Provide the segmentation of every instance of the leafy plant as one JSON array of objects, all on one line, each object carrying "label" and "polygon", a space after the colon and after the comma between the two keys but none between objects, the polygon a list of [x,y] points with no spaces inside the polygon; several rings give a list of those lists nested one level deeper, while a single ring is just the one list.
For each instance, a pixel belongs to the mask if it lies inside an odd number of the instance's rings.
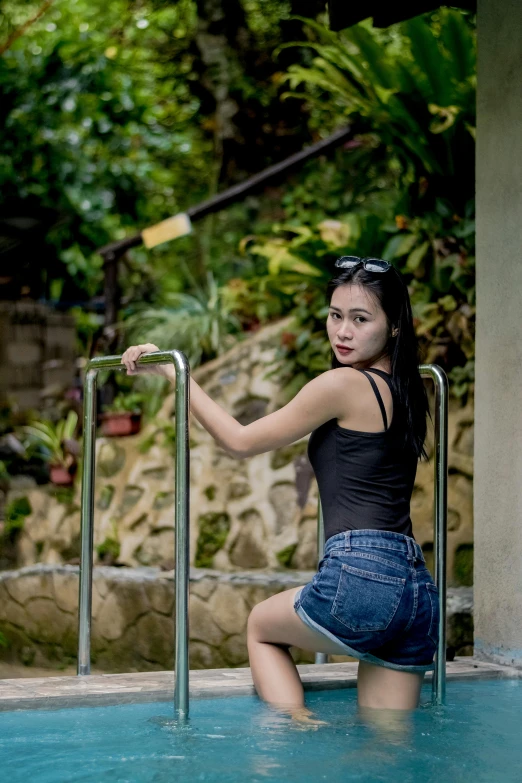
[{"label": "leafy plant", "polygon": [[[428,187],[434,196],[451,195],[459,210],[473,192],[475,117],[475,41],[473,28],[465,15],[455,10],[441,9],[434,14],[419,16],[394,26],[387,31],[374,30],[369,23],[361,23],[337,34],[310,20],[307,25],[311,39],[307,45],[317,53],[310,66],[290,65],[286,78],[292,90],[286,97],[295,96],[314,102],[323,117],[328,112],[337,119],[341,113],[363,133],[370,132],[378,135],[382,146],[376,148],[376,155],[386,154],[405,185],[415,184],[420,190],[414,195],[423,196]],[[306,93],[294,92],[300,84],[306,87]]]},{"label": "leafy plant", "polygon": [[169,305],[154,309],[145,309],[130,316],[122,325],[122,329],[129,344],[150,342],[163,349],[175,348],[181,350],[187,355],[191,366],[197,365],[201,360],[215,357],[231,345],[230,334],[239,333],[240,324],[238,320],[230,311],[214,278],[209,274],[206,289],[198,289],[195,294],[172,294],[168,296]]},{"label": "leafy plant", "polygon": [[32,508],[27,497],[23,497],[15,498],[9,502],[5,509],[5,520],[4,535],[13,540],[17,533],[23,529],[25,522],[25,518],[32,513]]},{"label": "leafy plant", "polygon": [[140,413],[144,402],[145,396],[143,393],[137,392],[131,392],[127,393],[121,393],[116,396],[111,404],[104,408],[104,412],[112,412],[119,413],[123,412]]},{"label": "leafy plant", "polygon": [[294,315],[293,325],[283,334],[275,369],[283,383],[283,398],[291,397],[311,376],[329,367],[329,349],[324,333],[324,282],[333,270],[333,259],[344,254],[381,256],[393,262],[408,282],[416,329],[426,361],[440,363],[450,375],[452,394],[463,399],[473,386],[475,297],[474,218],[473,189],[474,185],[475,49],[472,23],[459,12],[444,9],[381,32],[364,22],[338,35],[313,22],[308,22],[309,45],[317,54],[309,66],[291,65],[286,78],[293,90],[304,84],[304,96],[316,107],[316,117],[327,123],[343,114],[358,131],[346,152],[354,160],[343,196],[334,188],[333,216],[316,220],[318,199],[311,190],[301,186],[285,196],[285,206],[292,219],[275,224],[269,234],[244,239],[246,252],[266,261],[265,286],[293,290],[285,309]]},{"label": "leafy plant", "polygon": [[79,444],[74,438],[79,415],[74,411],[69,411],[66,419],[62,419],[55,423],[48,420],[34,422],[22,428],[23,432],[26,436],[28,452],[37,447],[41,447],[44,457],[49,463],[62,466],[68,469],[75,462],[79,452]]}]

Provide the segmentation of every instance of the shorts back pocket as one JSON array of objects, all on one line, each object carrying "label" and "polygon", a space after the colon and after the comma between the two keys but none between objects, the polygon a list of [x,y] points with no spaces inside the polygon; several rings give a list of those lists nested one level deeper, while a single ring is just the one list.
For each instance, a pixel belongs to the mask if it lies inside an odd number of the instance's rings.
[{"label": "shorts back pocket", "polygon": [[343,563],[336,594],[331,611],[333,617],[352,631],[383,631],[387,629],[397,610],[404,591],[406,579],[363,570]]}]

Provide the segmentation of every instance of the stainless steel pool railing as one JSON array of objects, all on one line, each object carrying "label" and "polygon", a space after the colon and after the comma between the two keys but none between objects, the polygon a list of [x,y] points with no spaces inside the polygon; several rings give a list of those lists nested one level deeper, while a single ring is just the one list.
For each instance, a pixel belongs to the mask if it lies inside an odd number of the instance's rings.
[{"label": "stainless steel pool railing", "polygon": [[[190,378],[188,361],[183,353],[177,350],[150,353],[140,358],[138,364],[172,363],[176,370],[175,413],[176,427],[175,494],[175,667],[174,709],[176,718],[187,718],[189,709],[188,597],[189,567],[189,437],[188,433]],[[97,375],[102,370],[125,370],[121,363],[121,355],[93,358],[87,363],[84,386],[83,446],[83,461],[81,495],[81,548],[79,602],[78,675],[89,675],[91,667],[90,657],[91,641],[93,554],[94,512],[94,496]]]},{"label": "stainless steel pool railing", "polygon": [[[440,611],[439,632],[439,642],[435,660],[435,668],[432,681],[432,704],[441,705],[446,701],[446,601],[447,581],[446,572],[447,548],[447,487],[448,463],[448,379],[443,369],[437,365],[420,365],[419,370],[422,377],[428,377],[433,380],[435,388],[434,457],[434,576],[439,592]],[[321,506],[319,502],[317,542],[318,546],[318,560],[322,558],[324,551],[324,530]],[[315,664],[327,663],[328,655],[318,652],[315,657]]]}]

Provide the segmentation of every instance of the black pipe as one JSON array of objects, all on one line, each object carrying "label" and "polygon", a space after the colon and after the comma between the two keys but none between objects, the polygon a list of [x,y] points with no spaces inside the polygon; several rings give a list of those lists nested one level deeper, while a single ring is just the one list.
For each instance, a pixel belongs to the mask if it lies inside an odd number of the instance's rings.
[{"label": "black pipe", "polygon": [[[193,222],[222,209],[229,205],[239,198],[248,194],[276,179],[310,159],[326,152],[351,138],[351,127],[345,127],[326,138],[292,155],[280,162],[272,165],[241,183],[233,186],[218,194],[186,210],[186,213]],[[134,235],[107,245],[98,250],[105,260],[110,262],[129,249],[141,245],[143,242],[141,233]]]}]

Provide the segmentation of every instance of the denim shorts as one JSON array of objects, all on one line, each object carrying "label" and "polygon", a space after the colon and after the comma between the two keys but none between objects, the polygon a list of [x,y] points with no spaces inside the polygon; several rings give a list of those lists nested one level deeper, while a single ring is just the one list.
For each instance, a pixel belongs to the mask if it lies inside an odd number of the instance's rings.
[{"label": "denim shorts", "polygon": [[407,672],[422,673],[434,668],[433,658],[437,648],[440,610],[438,590],[425,563],[421,548],[413,538],[394,532],[371,530],[355,530],[337,534],[328,539],[325,546],[325,554],[312,580],[297,593],[294,603],[295,611],[303,622],[335,643],[339,653],[388,668]]}]

